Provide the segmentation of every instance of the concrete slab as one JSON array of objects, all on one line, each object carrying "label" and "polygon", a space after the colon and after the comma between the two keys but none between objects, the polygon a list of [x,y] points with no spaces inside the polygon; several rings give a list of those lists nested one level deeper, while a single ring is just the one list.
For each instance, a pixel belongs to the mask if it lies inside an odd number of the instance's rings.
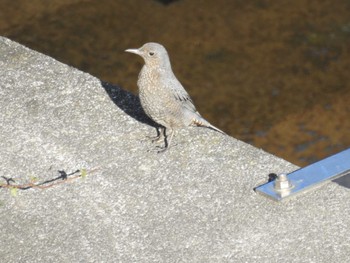
[{"label": "concrete slab", "polygon": [[252,188],[266,181],[268,174],[294,171],[297,167],[277,157],[235,139],[204,128],[184,128],[175,139],[177,145],[163,154],[156,154],[150,142],[143,142],[144,137],[155,133],[152,123],[144,116],[137,98],[119,87],[104,83],[92,76],[22,46],[5,38],[0,38],[0,176],[13,179],[16,184],[24,184],[36,177],[37,182],[51,180],[64,172],[68,174],[80,169],[94,170],[85,179],[81,178],[45,189],[19,190],[16,197],[11,196],[9,188],[0,188],[0,262],[282,262],[347,262],[350,254],[350,237],[348,233],[350,225],[350,190],[335,183],[330,183],[315,190],[282,203],[273,202],[255,193]]}]

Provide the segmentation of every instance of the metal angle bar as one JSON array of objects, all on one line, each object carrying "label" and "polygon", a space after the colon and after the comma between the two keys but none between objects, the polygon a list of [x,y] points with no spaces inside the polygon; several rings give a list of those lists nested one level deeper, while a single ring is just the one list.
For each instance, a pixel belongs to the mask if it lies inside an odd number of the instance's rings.
[{"label": "metal angle bar", "polygon": [[256,192],[274,200],[279,201],[304,192],[313,188],[318,185],[336,178],[350,173],[350,148],[307,166],[285,175],[279,177],[275,180],[255,188]]}]

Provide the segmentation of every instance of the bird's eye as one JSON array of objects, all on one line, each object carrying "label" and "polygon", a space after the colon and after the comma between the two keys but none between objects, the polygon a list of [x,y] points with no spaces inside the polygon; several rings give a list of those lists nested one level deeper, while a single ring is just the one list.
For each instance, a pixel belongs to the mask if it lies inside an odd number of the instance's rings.
[{"label": "bird's eye", "polygon": [[154,54],[154,52],[149,52],[149,56],[153,56]]}]

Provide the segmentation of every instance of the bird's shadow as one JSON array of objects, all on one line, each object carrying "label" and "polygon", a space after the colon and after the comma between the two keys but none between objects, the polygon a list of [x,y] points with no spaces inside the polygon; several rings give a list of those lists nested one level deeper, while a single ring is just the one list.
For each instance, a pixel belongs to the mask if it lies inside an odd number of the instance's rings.
[{"label": "bird's shadow", "polygon": [[146,115],[142,108],[139,97],[119,87],[120,86],[113,85],[107,82],[101,81],[101,85],[114,103],[116,105],[123,111],[130,116],[139,122],[144,123],[151,126],[156,128],[160,126],[156,123]]}]

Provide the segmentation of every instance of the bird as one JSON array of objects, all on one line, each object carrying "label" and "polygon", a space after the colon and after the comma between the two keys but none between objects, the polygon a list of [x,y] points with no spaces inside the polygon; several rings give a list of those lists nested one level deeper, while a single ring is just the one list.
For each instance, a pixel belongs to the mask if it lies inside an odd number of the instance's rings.
[{"label": "bird", "polygon": [[198,126],[210,128],[222,134],[226,134],[203,118],[197,110],[191,98],[173,72],[168,53],[164,46],[158,43],[153,42],[145,43],[142,47],[135,49],[127,49],[124,51],[139,55],[143,58],[144,64],[139,74],[137,84],[139,91],[139,98],[142,107],[147,116],[161,126],[157,128],[157,136],[153,138],[153,141],[161,141],[164,137],[164,146],[157,152],[163,152],[169,149],[173,138],[177,130],[184,127],[193,126]]}]

